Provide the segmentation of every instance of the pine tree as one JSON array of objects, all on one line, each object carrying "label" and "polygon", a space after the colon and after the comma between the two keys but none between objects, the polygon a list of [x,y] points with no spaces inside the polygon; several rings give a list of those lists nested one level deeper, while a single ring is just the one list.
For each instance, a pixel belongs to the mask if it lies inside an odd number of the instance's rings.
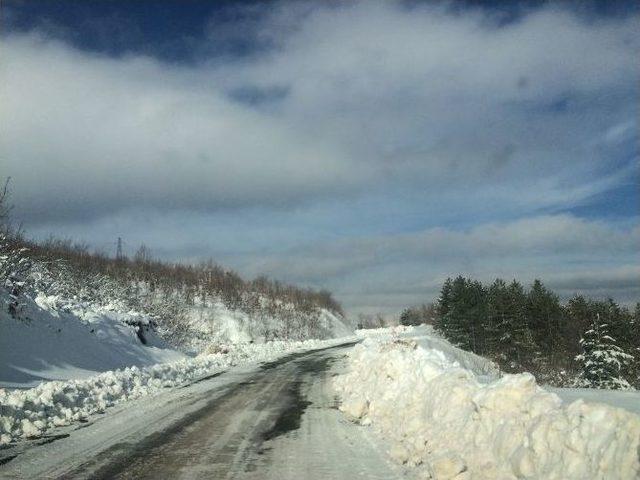
[{"label": "pine tree", "polygon": [[454,344],[464,349],[471,350],[472,346],[469,324],[469,320],[468,313],[470,300],[467,289],[469,282],[466,278],[459,276],[453,280],[451,287],[449,306],[447,312],[444,316],[444,332],[446,337]]},{"label": "pine tree", "polygon": [[450,308],[452,288],[452,282],[451,278],[447,278],[444,283],[441,289],[440,295],[436,302],[436,308],[438,317],[434,325],[436,329],[442,332],[446,331],[446,317],[448,313]]},{"label": "pine tree", "polygon": [[561,340],[560,336],[560,325],[562,318],[562,312],[558,296],[546,288],[541,281],[536,279],[533,284],[527,296],[527,302],[526,313],[528,322],[536,342],[541,348],[546,357],[553,363],[553,359],[559,352]]},{"label": "pine tree", "polygon": [[483,354],[485,350],[485,334],[483,326],[486,321],[487,315],[487,292],[480,281],[467,281],[466,296],[467,301],[466,310],[464,315],[466,328],[469,336],[469,343],[472,351],[479,354]]},{"label": "pine tree", "polygon": [[415,310],[411,308],[405,308],[401,314],[399,320],[400,325],[406,326],[417,325],[420,323]]},{"label": "pine tree", "polygon": [[502,279],[498,279],[488,288],[488,312],[485,330],[487,338],[488,351],[492,352],[510,368],[515,368],[531,357],[531,353],[536,349],[532,342],[532,337],[527,325],[525,311],[527,298],[521,285],[514,280],[508,287]]},{"label": "pine tree", "polygon": [[593,310],[593,302],[586,300],[582,295],[576,295],[566,303],[565,311],[568,318],[567,328],[564,334],[566,338],[571,357],[575,357],[580,351],[580,347],[579,343],[582,333],[590,327],[590,323],[589,318],[593,318],[596,314]]},{"label": "pine tree", "polygon": [[461,348],[481,353],[484,341],[483,326],[486,316],[486,291],[480,282],[458,276],[450,285],[445,292],[447,297],[446,309],[439,311],[446,311],[445,315],[441,315],[439,328],[450,341]]},{"label": "pine tree", "polygon": [[506,283],[498,277],[488,289],[487,294],[487,315],[484,323],[485,343],[485,348],[488,353],[497,354],[498,357],[504,360],[506,355],[503,342],[510,334],[509,304],[509,300]]},{"label": "pine tree", "polygon": [[580,386],[584,386],[592,388],[613,389],[627,389],[631,388],[629,384],[621,375],[621,371],[625,364],[633,360],[633,356],[625,352],[616,344],[616,340],[609,335],[609,327],[601,318],[599,314],[597,314],[589,329],[585,331],[580,341],[582,353],[575,357],[582,367],[582,371],[578,382]]},{"label": "pine tree", "polygon": [[509,360],[520,365],[524,365],[530,363],[537,349],[535,341],[527,319],[526,311],[527,297],[521,284],[515,280],[508,286],[509,306],[509,318],[511,321],[509,327],[511,334],[507,350]]}]

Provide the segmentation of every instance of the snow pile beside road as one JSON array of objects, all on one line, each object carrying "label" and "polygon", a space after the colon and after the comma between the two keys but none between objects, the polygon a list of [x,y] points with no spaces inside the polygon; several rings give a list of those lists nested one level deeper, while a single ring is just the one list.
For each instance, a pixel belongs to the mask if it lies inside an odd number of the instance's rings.
[{"label": "snow pile beside road", "polygon": [[442,479],[601,479],[636,479],[640,471],[638,449],[640,445],[640,417],[624,410],[600,404],[576,401],[565,407],[559,397],[540,388],[530,374],[506,375],[498,379],[483,378],[462,367],[439,350],[423,348],[410,339],[377,335],[366,339],[352,350],[349,357],[350,372],[335,379],[335,386],[342,398],[341,411],[363,424],[374,424],[392,443],[391,455],[397,461],[424,469],[427,478]]},{"label": "snow pile beside road", "polygon": [[87,379],[80,380],[44,382],[34,388],[25,390],[14,390],[0,389],[0,446],[18,439],[39,437],[52,428],[72,423],[124,401],[154,394],[164,389],[188,383],[231,366],[274,360],[285,353],[320,348],[341,343],[335,340],[307,340],[296,342],[275,341],[263,344],[243,344],[224,347],[221,352],[140,368],[135,366],[113,371],[105,372]]},{"label": "snow pile beside road", "polygon": [[387,338],[391,335],[398,338],[410,339],[415,342],[418,346],[426,350],[437,350],[443,353],[450,363],[454,362],[465,369],[469,370],[474,374],[484,380],[490,380],[497,379],[500,374],[498,365],[494,362],[488,359],[456,347],[450,343],[434,330],[431,325],[408,326],[400,326],[387,327],[375,329],[369,329],[357,330],[356,334],[361,337]]},{"label": "snow pile beside road", "polygon": [[[186,358],[184,354],[168,345],[148,325],[150,319],[135,312],[120,312],[116,306],[98,306],[67,302],[55,296],[39,295],[33,300],[25,296],[22,300],[21,318],[15,319],[4,309],[0,309],[0,387],[18,388],[33,387],[46,380],[60,380],[88,378],[98,373],[132,366],[145,367],[161,363],[171,362]],[[7,295],[0,291],[0,306]]]},{"label": "snow pile beside road", "polygon": [[407,333],[413,333],[416,327],[410,326],[397,325],[395,326],[385,327],[370,329],[359,329],[355,331],[356,335],[362,337],[376,337],[392,335],[399,335]]}]

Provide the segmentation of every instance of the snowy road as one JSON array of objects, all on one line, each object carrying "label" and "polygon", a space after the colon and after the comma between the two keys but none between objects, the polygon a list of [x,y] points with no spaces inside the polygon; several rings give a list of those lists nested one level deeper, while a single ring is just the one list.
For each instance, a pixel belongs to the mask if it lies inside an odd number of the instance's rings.
[{"label": "snowy road", "polygon": [[183,388],[116,408],[85,427],[69,431],[47,444],[30,447],[0,467],[0,478],[182,478],[296,479],[357,478],[378,479],[401,478],[402,472],[387,461],[385,451],[367,428],[347,423],[336,408],[336,400],[328,381],[342,368],[344,354],[349,344],[308,353],[290,355],[278,361],[251,368],[237,369]]}]

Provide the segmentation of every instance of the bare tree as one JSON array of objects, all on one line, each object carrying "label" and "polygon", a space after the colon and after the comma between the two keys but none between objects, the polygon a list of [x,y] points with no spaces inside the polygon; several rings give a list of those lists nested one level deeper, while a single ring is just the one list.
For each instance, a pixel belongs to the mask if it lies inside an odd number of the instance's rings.
[{"label": "bare tree", "polygon": [[10,194],[9,184],[10,184],[11,177],[8,177],[5,181],[2,188],[0,190],[0,227],[5,231],[8,227],[9,216],[12,206],[8,202]]},{"label": "bare tree", "polygon": [[150,263],[152,260],[151,250],[143,243],[142,243],[136,252],[134,256],[134,262],[142,264]]}]

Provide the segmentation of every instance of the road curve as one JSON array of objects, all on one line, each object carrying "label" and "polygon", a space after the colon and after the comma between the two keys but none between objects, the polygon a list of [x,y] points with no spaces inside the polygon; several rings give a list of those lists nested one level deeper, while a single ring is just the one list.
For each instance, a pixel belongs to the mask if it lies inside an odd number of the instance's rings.
[{"label": "road curve", "polygon": [[[188,387],[178,395],[174,393],[161,401],[147,400],[147,404],[106,415],[98,422],[47,445],[33,446],[0,469],[0,478],[178,479],[389,479],[402,477],[402,472],[386,460],[386,454],[367,429],[346,422],[340,413],[329,380],[341,369],[346,345],[311,352],[292,355],[244,372],[229,372]],[[108,438],[101,444],[101,432]]]}]

